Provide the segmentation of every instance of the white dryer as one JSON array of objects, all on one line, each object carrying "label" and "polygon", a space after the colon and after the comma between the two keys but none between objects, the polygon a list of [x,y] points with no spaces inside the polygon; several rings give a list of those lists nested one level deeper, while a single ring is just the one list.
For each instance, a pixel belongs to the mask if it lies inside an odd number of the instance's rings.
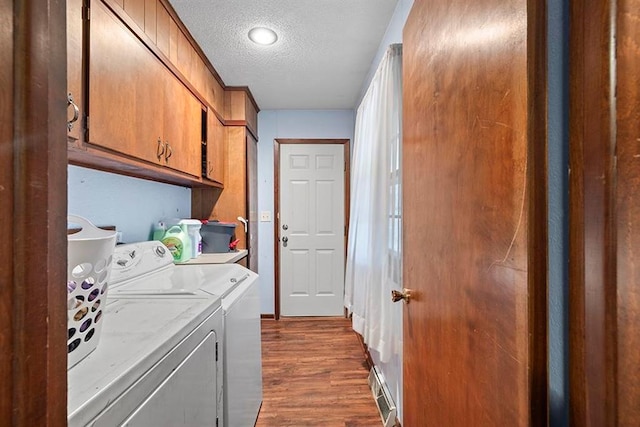
[{"label": "white dryer", "polygon": [[262,401],[262,377],[260,299],[257,274],[237,264],[212,264],[190,265],[177,265],[176,271],[186,273],[195,272],[217,280],[206,280],[200,289],[221,296],[224,321],[224,375],[224,425],[228,427],[249,427],[255,425]]},{"label": "white dryer", "polygon": [[[222,403],[222,358],[219,349],[222,343],[223,322],[220,298],[204,292],[192,292],[176,295],[153,292],[137,297],[119,296],[109,291],[98,348],[68,371],[68,425],[73,426],[112,426],[116,425],[139,426],[215,426],[220,424],[223,416]],[[133,286],[165,279],[174,268],[169,256],[157,255],[151,267],[140,259],[141,252],[131,251],[124,253],[117,248],[113,263],[119,262],[119,271],[112,275],[109,282],[111,287],[117,288],[119,280]],[[160,254],[167,249],[155,245],[154,251]]]}]

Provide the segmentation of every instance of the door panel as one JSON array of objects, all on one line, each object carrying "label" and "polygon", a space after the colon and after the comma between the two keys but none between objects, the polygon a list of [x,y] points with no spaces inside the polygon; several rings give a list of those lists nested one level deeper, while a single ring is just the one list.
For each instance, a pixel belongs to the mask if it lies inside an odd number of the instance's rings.
[{"label": "door panel", "polygon": [[249,261],[249,269],[257,273],[258,271],[258,213],[257,184],[258,180],[257,175],[257,142],[246,130],[246,159],[247,163],[246,167],[247,173],[246,177],[247,181],[247,189],[248,193],[246,195],[248,227],[247,246],[249,253],[248,257]]},{"label": "door panel", "polygon": [[331,144],[284,144],[281,148],[280,192],[281,256],[280,271],[282,316],[341,315],[343,311],[344,271],[344,151],[343,145]]},{"label": "door panel", "polygon": [[[155,163],[162,164],[163,160],[158,158],[158,140],[162,137],[163,129],[162,124],[164,100],[164,67],[131,32],[126,29],[116,16],[111,13],[101,1],[92,1],[89,65],[89,115],[91,119],[89,130],[89,139],[90,143]],[[114,96],[114,88],[118,88],[118,96]]]},{"label": "door panel", "polygon": [[[404,29],[403,66],[403,284],[414,292],[404,311],[404,425],[464,426],[487,425],[509,426],[528,425],[536,414],[545,419],[545,404],[532,410],[532,381],[546,381],[546,361],[534,360],[535,348],[547,349],[533,323],[539,317],[546,322],[546,305],[539,306],[535,296],[546,295],[546,272],[538,271],[544,279],[538,283],[529,266],[545,259],[546,249],[530,250],[532,236],[545,238],[546,228],[536,228],[546,222],[545,205],[535,201],[531,177],[544,165],[531,155],[534,141],[529,138],[533,100],[529,98],[527,24],[529,7],[526,1],[485,0],[474,2],[463,0],[416,1]],[[534,142],[544,153],[545,142],[543,138]],[[544,178],[535,185],[545,188]]]},{"label": "door panel", "polygon": [[74,103],[79,107],[80,116],[68,133],[69,138],[76,141],[81,139],[82,127],[84,109],[82,87],[83,82],[82,69],[82,57],[83,53],[82,38],[83,31],[82,8],[82,0],[67,0],[67,91],[72,97]]},{"label": "door panel", "polygon": [[290,191],[292,199],[296,201],[296,208],[291,210],[289,218],[291,218],[287,223],[290,228],[290,234],[298,236],[310,236],[310,229],[309,224],[310,218],[309,205],[310,205],[308,196],[310,195],[309,181],[290,180],[289,187],[284,190]]},{"label": "door panel", "polygon": [[196,97],[172,74],[167,71],[164,76],[166,84],[165,93],[164,142],[170,146],[173,153],[166,161],[166,165],[176,170],[188,173],[194,176],[201,176],[202,116],[202,105]]},{"label": "door panel", "polygon": [[208,133],[206,150],[207,164],[206,177],[223,185],[224,181],[226,154],[224,139],[224,125],[220,122],[210,107],[207,112],[207,119],[208,123],[207,130]]}]

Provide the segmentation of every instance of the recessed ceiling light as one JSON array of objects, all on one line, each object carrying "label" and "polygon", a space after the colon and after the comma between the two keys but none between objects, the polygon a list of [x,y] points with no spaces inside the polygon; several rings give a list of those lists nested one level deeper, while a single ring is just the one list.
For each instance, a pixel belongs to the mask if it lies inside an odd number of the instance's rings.
[{"label": "recessed ceiling light", "polygon": [[257,27],[250,30],[248,34],[249,39],[253,41],[254,43],[262,45],[270,45],[276,42],[278,37],[276,33],[272,30],[268,28],[261,27]]}]

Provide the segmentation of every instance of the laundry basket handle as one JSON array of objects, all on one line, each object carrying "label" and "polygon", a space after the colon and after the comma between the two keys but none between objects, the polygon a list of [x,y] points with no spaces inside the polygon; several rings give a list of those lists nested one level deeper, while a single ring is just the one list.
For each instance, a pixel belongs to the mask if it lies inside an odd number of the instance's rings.
[{"label": "laundry basket handle", "polygon": [[85,239],[91,239],[96,238],[100,239],[109,237],[115,235],[117,231],[104,230],[97,227],[85,218],[77,215],[68,214],[67,219],[68,223],[77,224],[82,227],[80,231],[68,237],[74,239],[78,238]]}]

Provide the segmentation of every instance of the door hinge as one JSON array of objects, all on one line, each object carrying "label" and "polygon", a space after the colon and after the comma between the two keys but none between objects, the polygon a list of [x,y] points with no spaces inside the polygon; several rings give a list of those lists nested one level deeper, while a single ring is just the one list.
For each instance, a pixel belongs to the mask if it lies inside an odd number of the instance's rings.
[{"label": "door hinge", "polygon": [[88,131],[89,129],[89,124],[90,122],[89,117],[87,114],[85,121],[85,130]]},{"label": "door hinge", "polygon": [[90,21],[91,15],[91,10],[89,6],[83,6],[82,13],[82,19],[88,21]]},{"label": "door hinge", "polygon": [[346,173],[347,165],[346,161],[344,161],[344,162],[344,170]]},{"label": "door hinge", "polygon": [[347,234],[347,225],[345,225],[344,228],[344,235],[346,238]]},{"label": "door hinge", "polygon": [[220,343],[216,342],[215,347],[215,361],[218,361],[219,359],[219,353],[218,348],[219,348],[218,344]]}]

